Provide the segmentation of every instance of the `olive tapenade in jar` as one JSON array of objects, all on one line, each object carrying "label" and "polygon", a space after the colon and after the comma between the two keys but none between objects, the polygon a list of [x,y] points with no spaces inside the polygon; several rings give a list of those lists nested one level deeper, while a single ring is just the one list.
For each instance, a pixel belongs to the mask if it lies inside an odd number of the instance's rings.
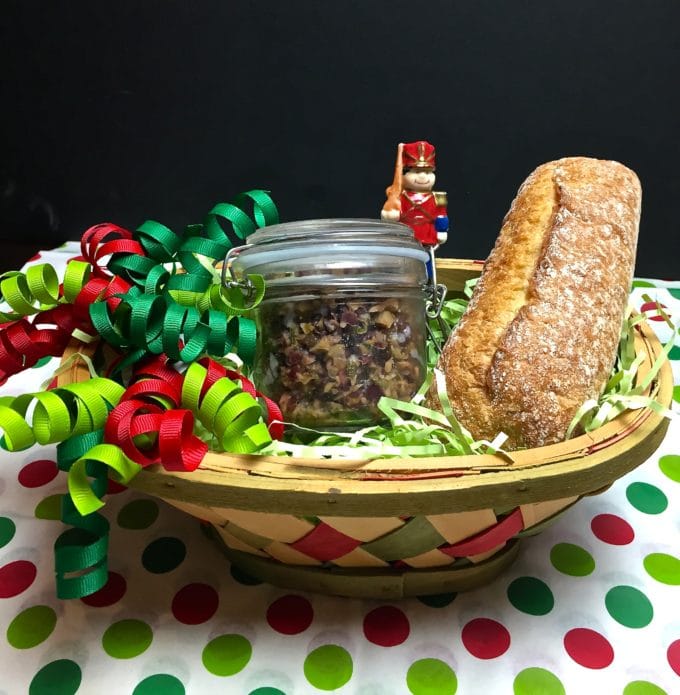
[{"label": "olive tapenade in jar", "polygon": [[375,424],[384,418],[377,405],[382,395],[405,401],[413,397],[426,375],[426,296],[428,255],[406,225],[372,220],[338,219],[295,222],[262,228],[247,239],[247,245],[238,249],[228,261],[230,273],[238,280],[250,274],[261,274],[265,281],[265,298],[254,310],[258,336],[253,378],[258,389],[279,403],[285,421],[316,428],[349,428]]}]

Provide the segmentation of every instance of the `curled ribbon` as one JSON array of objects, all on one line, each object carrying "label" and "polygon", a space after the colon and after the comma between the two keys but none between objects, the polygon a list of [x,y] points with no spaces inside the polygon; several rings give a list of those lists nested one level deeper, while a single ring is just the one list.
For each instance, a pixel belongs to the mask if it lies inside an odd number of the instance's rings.
[{"label": "curled ribbon", "polygon": [[[68,472],[69,495],[63,498],[62,519],[73,526],[54,543],[57,592],[60,598],[80,597],[97,591],[107,580],[108,521],[98,514],[109,475],[125,484],[144,466],[160,463],[170,470],[194,470],[207,452],[207,444],[194,433],[194,426],[205,429],[221,450],[250,453],[271,442],[271,435],[281,436],[280,411],[274,402],[260,395],[246,378],[203,357],[204,366],[193,363],[183,376],[171,367],[168,359],[191,363],[206,355],[223,356],[236,350],[244,361],[252,362],[255,345],[255,323],[241,315],[263,298],[264,282],[260,276],[252,276],[248,308],[240,289],[223,287],[215,265],[224,258],[234,239],[242,240],[258,226],[278,223],[277,209],[265,191],[250,191],[212,208],[203,225],[191,225],[181,237],[157,222],[147,221],[134,233],[111,223],[94,225],[81,238],[81,256],[68,262],[61,286],[53,268],[46,264],[0,275],[0,299],[9,309],[0,312],[0,321],[12,322],[0,334],[0,382],[49,355],[60,356],[73,336],[90,342],[95,332],[113,348],[127,352],[112,371],[119,374],[132,365],[137,367],[126,391],[115,381],[101,377],[44,392],[0,399],[0,446],[10,450],[24,449],[35,443],[58,442],[58,467]],[[270,430],[262,419],[264,407]]]},{"label": "curled ribbon", "polygon": [[[103,428],[110,410],[115,406],[125,390],[117,382],[100,377],[81,383],[72,384],[46,392],[41,392],[0,399],[0,428],[4,433],[0,441],[0,447],[10,451],[23,450],[36,443],[45,444],[60,442],[72,437]],[[29,419],[26,414],[33,405],[32,415]]]}]

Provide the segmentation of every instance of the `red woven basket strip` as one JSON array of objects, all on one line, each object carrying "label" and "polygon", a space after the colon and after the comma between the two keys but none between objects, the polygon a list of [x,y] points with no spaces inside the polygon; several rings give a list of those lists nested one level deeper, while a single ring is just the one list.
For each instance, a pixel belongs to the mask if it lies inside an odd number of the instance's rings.
[{"label": "red woven basket strip", "polygon": [[452,545],[440,546],[439,551],[454,557],[463,557],[472,556],[487,552],[503,544],[523,530],[523,521],[521,511],[518,507],[510,514],[502,519],[499,523],[472,537]]},{"label": "red woven basket strip", "polygon": [[330,561],[347,554],[360,545],[360,541],[352,538],[321,522],[304,537],[289,545],[296,550],[322,562]]}]

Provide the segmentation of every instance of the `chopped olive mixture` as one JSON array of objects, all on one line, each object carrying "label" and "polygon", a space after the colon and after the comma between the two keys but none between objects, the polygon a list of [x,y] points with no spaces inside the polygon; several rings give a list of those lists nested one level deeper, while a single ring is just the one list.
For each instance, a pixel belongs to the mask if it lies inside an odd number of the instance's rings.
[{"label": "chopped olive mixture", "polygon": [[255,376],[259,388],[279,403],[285,420],[308,426],[323,427],[370,424],[382,419],[376,404],[382,395],[405,401],[413,397],[425,378],[425,319],[422,298],[354,298],[323,297],[298,301],[268,301],[259,306],[259,345]]}]

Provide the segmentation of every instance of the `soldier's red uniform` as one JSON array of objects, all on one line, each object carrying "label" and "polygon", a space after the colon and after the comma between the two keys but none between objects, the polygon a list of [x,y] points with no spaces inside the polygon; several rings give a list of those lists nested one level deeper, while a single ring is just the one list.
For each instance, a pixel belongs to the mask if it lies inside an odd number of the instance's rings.
[{"label": "soldier's red uniform", "polygon": [[422,192],[403,190],[400,199],[401,206],[400,221],[408,225],[413,229],[415,236],[423,245],[438,245],[437,232],[435,225],[436,218],[447,217],[446,194],[437,192]]}]

